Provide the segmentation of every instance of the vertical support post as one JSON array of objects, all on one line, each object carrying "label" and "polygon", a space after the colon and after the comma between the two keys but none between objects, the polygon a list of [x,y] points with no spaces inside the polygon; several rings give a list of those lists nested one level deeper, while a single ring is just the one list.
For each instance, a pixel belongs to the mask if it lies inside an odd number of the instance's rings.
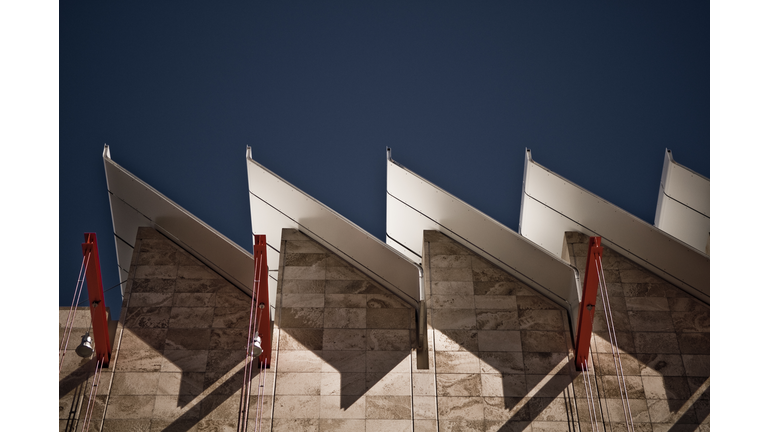
[{"label": "vertical support post", "polygon": [[255,235],[254,248],[254,289],[257,294],[256,298],[257,306],[264,305],[264,309],[259,309],[257,313],[258,321],[257,325],[258,331],[258,336],[261,337],[263,351],[259,358],[259,362],[264,362],[266,368],[270,368],[272,342],[271,341],[272,328],[271,327],[269,292],[268,268],[267,263],[267,244],[265,235]]},{"label": "vertical support post", "polygon": [[104,297],[97,242],[95,233],[84,233],[85,241],[82,245],[83,256],[91,255],[89,261],[86,271],[86,279],[88,292],[89,306],[91,316],[93,336],[97,358],[101,360],[104,367],[108,367],[111,354],[111,344],[109,338],[108,327]]},{"label": "vertical support post", "polygon": [[596,297],[599,280],[598,261],[602,256],[603,249],[601,245],[601,237],[590,237],[587,258],[581,302],[579,306],[579,314],[578,316],[575,363],[578,370],[582,370],[587,361],[591,338],[595,311]]}]

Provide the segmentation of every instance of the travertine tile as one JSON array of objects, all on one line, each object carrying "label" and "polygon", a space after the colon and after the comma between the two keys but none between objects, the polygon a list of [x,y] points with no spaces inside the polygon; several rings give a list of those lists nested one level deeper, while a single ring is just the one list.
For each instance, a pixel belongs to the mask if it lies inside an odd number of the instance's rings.
[{"label": "travertine tile", "polygon": [[289,308],[283,307],[281,311],[280,320],[280,327],[284,329],[291,328],[323,328],[323,323],[324,309],[320,308]]},{"label": "travertine tile", "polygon": [[235,350],[244,349],[248,342],[248,328],[216,328],[211,330],[211,337],[209,345],[209,349],[214,350]]},{"label": "travertine tile", "polygon": [[479,397],[438,397],[438,413],[441,424],[444,419],[449,420],[453,419],[476,420],[484,420],[484,405],[483,398]]},{"label": "travertine tile", "polygon": [[166,336],[168,329],[164,328],[134,328],[132,329],[125,329],[122,334],[122,339],[120,343],[120,351],[127,351],[152,350],[161,351],[165,348]]},{"label": "travertine tile", "polygon": [[628,314],[632,330],[636,332],[674,332],[675,328],[669,313],[668,312],[648,311],[637,311],[629,310]]},{"label": "travertine tile", "polygon": [[328,280],[363,280],[367,279],[365,275],[356,269],[350,266],[339,266],[337,267],[328,265],[325,270],[325,278]]},{"label": "travertine tile", "polygon": [[560,310],[522,310],[518,312],[519,324],[520,329],[525,330],[564,331],[562,316]]},{"label": "travertine tile", "polygon": [[282,307],[297,308],[305,307],[314,308],[321,308],[325,306],[325,296],[323,293],[309,294],[288,293],[284,292],[282,296]]},{"label": "travertine tile", "polygon": [[382,329],[404,329],[415,328],[415,314],[413,308],[389,308],[385,309],[379,308],[369,308],[365,317],[365,323],[364,327]]},{"label": "travertine tile", "polygon": [[568,421],[568,412],[563,398],[539,397],[534,397],[529,400],[527,405],[528,407],[530,418],[535,421],[562,422]]},{"label": "travertine tile", "polygon": [[437,392],[438,396],[475,396],[481,394],[481,385],[480,374],[450,374],[444,373],[436,375],[437,385]]},{"label": "travertine tile", "polygon": [[280,350],[312,350],[317,351],[323,349],[324,331],[323,329],[301,328],[303,329],[285,329],[280,332],[279,341]]},{"label": "travertine tile", "polygon": [[615,375],[601,376],[600,378],[603,384],[602,389],[602,394],[607,398],[612,398],[619,399],[623,397],[623,389],[626,384],[626,391],[630,399],[645,399],[645,394],[642,382],[642,377],[638,376],[630,376],[618,377]]},{"label": "travertine tile", "polygon": [[436,401],[434,396],[414,396],[413,400],[414,412],[414,419],[436,419]]},{"label": "travertine tile", "polygon": [[477,337],[477,330],[434,330],[434,349],[437,351],[468,351],[475,352],[479,351]]},{"label": "travertine tile", "polygon": [[179,293],[215,293],[222,289],[231,287],[231,284],[225,280],[221,279],[176,279],[174,292]]},{"label": "travertine tile", "polygon": [[[151,431],[151,419],[105,419],[102,431],[124,432],[145,431]],[[95,430],[98,420],[92,420],[90,430]]]},{"label": "travertine tile", "polygon": [[297,419],[293,418],[274,418],[272,426],[272,431],[277,432],[319,432],[319,419],[315,418],[301,418]]},{"label": "travertine tile", "polygon": [[526,374],[541,375],[568,374],[569,370],[566,365],[568,354],[565,352],[524,352],[523,357]]},{"label": "travertine tile", "polygon": [[523,352],[482,352],[480,355],[480,364],[482,373],[525,374],[525,369]]},{"label": "travertine tile", "polygon": [[116,395],[111,397],[105,414],[107,419],[144,419],[152,417],[156,396],[143,395],[141,396],[120,396]]},{"label": "travertine tile", "polygon": [[478,309],[495,309],[509,311],[516,311],[517,307],[516,296],[507,296],[485,295],[483,296],[475,296],[475,307]]},{"label": "travertine tile", "polygon": [[204,373],[191,373],[187,372],[183,373],[162,372],[157,374],[159,378],[157,385],[157,395],[198,395],[202,393],[204,389]]},{"label": "travertine tile", "polygon": [[517,307],[508,310],[498,310],[476,309],[476,317],[478,330],[520,330]]},{"label": "travertine tile", "polygon": [[335,307],[342,308],[366,308],[367,306],[368,296],[364,294],[325,294],[324,299],[324,306],[327,308]]},{"label": "travertine tile", "polygon": [[164,372],[205,372],[206,368],[208,352],[207,350],[174,350],[166,349],[163,355],[163,362],[160,370]]},{"label": "travertine tile", "polygon": [[531,310],[561,310],[561,307],[557,305],[551,301],[545,298],[540,295],[536,295],[526,296],[518,295],[516,298],[516,302],[518,307],[518,311]]},{"label": "travertine tile", "polygon": [[294,350],[281,350],[279,355],[277,367],[282,372],[321,372],[323,363],[322,355],[322,351]]},{"label": "travertine tile", "polygon": [[474,291],[473,284],[471,281],[433,281],[431,284],[431,291],[432,295],[472,295]]},{"label": "travertine tile", "polygon": [[411,349],[410,330],[395,329],[367,329],[366,333],[367,349],[374,351],[403,351]]},{"label": "travertine tile", "polygon": [[284,280],[322,280],[326,279],[326,269],[324,266],[320,267],[305,267],[287,266],[283,268],[283,276]]},{"label": "travertine tile", "polygon": [[637,354],[638,353],[680,353],[679,349],[676,334],[672,333],[646,332],[635,332],[633,335]]},{"label": "travertine tile", "polygon": [[122,373],[116,373],[113,380],[111,394],[114,395],[154,395],[157,391],[160,372],[124,372]]},{"label": "travertine tile", "polygon": [[322,374],[320,373],[292,372],[278,372],[276,375],[276,382],[275,395],[320,395],[320,391]]},{"label": "travertine tile", "polygon": [[480,330],[478,333],[478,346],[480,351],[491,351],[495,352],[500,351],[522,351],[521,333],[520,331],[504,330]]},{"label": "travertine tile", "polygon": [[283,395],[275,395],[274,416],[275,420],[284,418],[291,419],[317,419],[320,415],[320,400],[321,396],[305,396]]},{"label": "travertine tile", "polygon": [[180,266],[174,265],[141,265],[136,267],[134,278],[159,279],[175,279],[177,276],[177,272]]},{"label": "travertine tile", "polygon": [[336,351],[329,350],[320,352],[321,360],[321,372],[365,372],[367,363],[366,358],[366,353],[364,350],[342,351]]},{"label": "travertine tile", "polygon": [[130,307],[168,307],[172,306],[173,300],[173,292],[135,292],[130,297]]},{"label": "travertine tile", "polygon": [[710,355],[693,355],[683,354],[682,358],[685,368],[687,377],[710,377]]},{"label": "travertine tile", "polygon": [[[250,310],[243,308],[238,309],[227,307],[217,307],[213,309],[213,321],[210,327],[217,328],[247,328],[250,318]],[[254,319],[257,319],[257,313],[254,313]]]},{"label": "travertine tile", "polygon": [[430,266],[433,268],[470,268],[472,263],[470,255],[430,255]]},{"label": "travertine tile", "polygon": [[209,350],[208,352],[205,372],[227,372],[233,369],[244,367],[245,362],[245,349],[241,350]]},{"label": "travertine tile", "polygon": [[169,327],[169,323],[171,312],[171,307],[129,307],[125,313],[125,328],[165,328]]},{"label": "travertine tile", "polygon": [[414,432],[438,432],[437,420],[417,419],[413,421]]},{"label": "travertine tile", "polygon": [[193,308],[181,307],[173,307],[171,311],[169,327],[174,328],[210,328],[213,320],[213,307],[197,307]]},{"label": "travertine tile", "polygon": [[687,380],[683,377],[664,377],[643,375],[642,378],[643,387],[645,392],[646,399],[662,399],[687,400],[690,395],[690,389]]},{"label": "travertine tile", "polygon": [[221,276],[220,276],[207,267],[203,265],[178,265],[178,279],[221,279]]},{"label": "travertine tile", "polygon": [[382,293],[380,294],[367,294],[366,307],[371,308],[411,308],[411,306],[406,303],[392,294],[386,293]]},{"label": "travertine tile", "polygon": [[340,396],[320,396],[320,418],[366,419],[366,412],[367,396],[349,395],[344,395]]},{"label": "travertine tile", "polygon": [[366,328],[366,308],[325,308],[324,311],[323,324],[324,328]]},{"label": "travertine tile", "polygon": [[[289,279],[284,278],[282,287],[283,297],[287,294],[300,294],[304,295],[317,294],[324,294],[326,289],[326,281],[322,280],[311,280]],[[283,304],[283,306],[292,306]]]},{"label": "travertine tile", "polygon": [[411,351],[367,351],[365,359],[365,371],[368,372],[410,372],[410,365],[409,363]]},{"label": "travertine tile", "polygon": [[[651,422],[645,398],[643,399],[629,399],[629,410],[632,415],[632,422],[637,425],[636,429],[640,428],[642,424]],[[607,399],[605,405],[607,409],[606,417],[612,422],[612,426],[616,431],[618,427],[625,425],[624,409],[622,407],[622,399]]]},{"label": "travertine tile", "polygon": [[529,419],[528,408],[526,403],[522,398],[512,397],[483,397],[484,415],[487,421],[495,422],[496,421],[525,421]]},{"label": "travertine tile", "polygon": [[677,333],[678,345],[682,354],[709,354],[710,350],[710,338],[709,333],[701,333],[683,332],[681,333]]},{"label": "travertine tile", "polygon": [[365,419],[372,419],[411,420],[411,396],[367,396],[365,405]]},{"label": "travertine tile", "polygon": [[123,371],[146,372],[159,371],[163,360],[163,354],[153,350],[132,351],[126,350],[120,350],[115,366],[116,371]]},{"label": "travertine tile", "polygon": [[340,350],[344,351],[353,350],[362,350],[366,349],[366,329],[324,329],[322,348],[325,350]]},{"label": "travertine tile", "polygon": [[436,373],[480,373],[480,363],[478,358],[475,354],[468,352],[435,352]]},{"label": "travertine tile", "polygon": [[506,280],[502,281],[473,281],[473,290],[475,295],[480,296],[535,296],[535,293],[518,281],[514,280]]},{"label": "travertine tile", "polygon": [[437,294],[433,293],[429,301],[428,307],[442,309],[470,309],[475,307],[474,302],[474,295],[444,294]]},{"label": "travertine tile", "polygon": [[679,354],[661,354],[649,353],[647,354],[637,354],[636,358],[640,368],[640,375],[657,376],[685,376],[685,371],[682,358]]},{"label": "travertine tile", "polygon": [[434,328],[442,330],[451,329],[476,329],[477,325],[475,311],[474,309],[430,309],[431,319],[431,324]]},{"label": "travertine tile", "polygon": [[517,375],[494,373],[483,373],[481,376],[482,388],[480,393],[482,396],[497,397],[522,397],[526,396],[528,392],[524,375]]},{"label": "travertine tile", "polygon": [[365,394],[369,396],[411,396],[411,382],[409,373],[387,372],[370,372],[365,375],[366,385],[366,389]]},{"label": "travertine tile", "polygon": [[319,420],[319,432],[354,432],[366,430],[366,421],[362,419],[328,419],[324,418]]},{"label": "travertine tile", "polygon": [[344,395],[361,395],[366,394],[366,374],[361,372],[327,372],[321,374],[320,395],[333,395],[337,396]]},{"label": "travertine tile", "polygon": [[473,272],[469,267],[459,268],[433,267],[429,269],[430,273],[430,277],[432,281],[442,281],[469,282],[473,280]]},{"label": "travertine tile", "polygon": [[[436,392],[436,386],[435,375],[430,373],[430,374],[425,373],[423,374],[413,374],[412,378],[413,394],[414,396],[435,396]],[[431,397],[429,399],[434,403],[434,399]]]}]

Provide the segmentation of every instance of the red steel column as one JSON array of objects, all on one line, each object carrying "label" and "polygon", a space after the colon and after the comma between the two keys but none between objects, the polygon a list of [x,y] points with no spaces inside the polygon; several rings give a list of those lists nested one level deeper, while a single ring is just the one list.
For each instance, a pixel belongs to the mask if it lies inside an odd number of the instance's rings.
[{"label": "red steel column", "polygon": [[93,336],[97,358],[102,360],[104,368],[108,366],[111,355],[111,344],[109,338],[108,328],[99,258],[97,242],[95,233],[84,233],[85,241],[82,245],[83,255],[91,254],[86,271],[86,278],[92,325]]},{"label": "red steel column", "polygon": [[254,254],[254,288],[257,294],[256,301],[258,307],[263,304],[265,308],[257,310],[258,324],[257,322],[258,334],[262,341],[261,346],[263,351],[259,359],[268,368],[270,367],[272,343],[271,340],[271,325],[269,295],[269,287],[267,259],[267,244],[265,235],[255,235]]},{"label": "red steel column", "polygon": [[602,256],[601,237],[590,237],[588,250],[586,267],[584,275],[584,282],[578,318],[575,362],[578,370],[583,370],[583,366],[587,359],[590,345],[598,286],[599,279],[598,262],[598,258]]}]

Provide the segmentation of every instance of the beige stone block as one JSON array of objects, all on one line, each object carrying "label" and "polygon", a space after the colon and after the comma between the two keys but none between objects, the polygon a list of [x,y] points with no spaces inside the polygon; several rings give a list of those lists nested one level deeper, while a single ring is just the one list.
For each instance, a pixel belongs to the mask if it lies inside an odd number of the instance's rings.
[{"label": "beige stone block", "polygon": [[370,373],[373,372],[387,372],[410,373],[411,369],[410,360],[410,351],[367,351],[365,359],[365,371]]},{"label": "beige stone block", "polygon": [[512,397],[483,397],[484,415],[486,420],[495,421],[524,421],[529,419],[528,408],[525,402],[522,398]]},{"label": "beige stone block", "polygon": [[172,350],[166,349],[163,355],[163,361],[160,370],[164,372],[205,372],[206,368],[208,352],[207,350]]},{"label": "beige stone block", "polygon": [[[625,297],[626,310],[635,311],[655,311],[657,312],[670,310],[668,302],[666,297]],[[612,308],[613,304],[611,304]]]},{"label": "beige stone block", "polygon": [[435,374],[424,374],[413,374],[412,378],[413,394],[415,396],[435,396],[436,392]]},{"label": "beige stone block", "polygon": [[158,383],[160,373],[156,372],[125,372],[123,373],[116,373],[113,380],[111,394],[116,395],[153,395],[157,393]]},{"label": "beige stone block", "polygon": [[321,372],[323,363],[322,354],[322,351],[295,350],[281,350],[279,354],[277,365],[278,370],[282,372]]},{"label": "beige stone block", "polygon": [[151,292],[139,292],[131,294],[130,298],[130,307],[168,307],[172,306],[173,300],[173,293],[167,292],[149,293]]},{"label": "beige stone block", "polygon": [[172,300],[174,307],[188,307],[192,308],[207,307],[215,307],[215,296],[219,294],[209,293],[175,293]]},{"label": "beige stone block", "polygon": [[673,321],[675,331],[679,333],[684,332],[706,333],[710,332],[710,318],[709,311],[704,312],[700,312],[671,312],[671,316]]},{"label": "beige stone block", "polygon": [[430,287],[431,295],[466,295],[466,296],[474,294],[473,282],[469,281],[431,281]]},{"label": "beige stone block", "polygon": [[206,367],[206,372],[227,372],[233,369],[239,369],[245,366],[245,349],[241,350],[209,350],[208,353]]},{"label": "beige stone block", "polygon": [[374,351],[401,351],[410,350],[411,346],[411,333],[409,330],[397,329],[368,329],[366,332],[367,349]]},{"label": "beige stone block", "polygon": [[215,293],[223,289],[230,288],[232,287],[230,283],[223,279],[177,279],[176,282],[174,291],[177,293]]},{"label": "beige stone block", "polygon": [[413,426],[411,420],[375,420],[369,419],[365,421],[365,432],[411,432]]},{"label": "beige stone block", "polygon": [[165,348],[167,329],[163,328],[134,328],[132,329],[125,329],[122,333],[122,338],[120,342],[120,350],[129,351],[150,350],[161,351]]},{"label": "beige stone block", "polygon": [[139,279],[176,279],[179,266],[176,265],[141,265],[136,267],[134,278]]},{"label": "beige stone block", "polygon": [[349,395],[343,395],[339,396],[320,396],[320,418],[360,419],[366,419],[366,412],[367,396]]},{"label": "beige stone block", "polygon": [[473,309],[433,309],[429,311],[429,315],[431,315],[431,324],[435,329],[444,330],[453,329],[457,330],[464,329],[477,329],[477,324],[475,310]]},{"label": "beige stone block", "polygon": [[209,329],[172,328],[167,330],[166,335],[165,344],[164,344],[167,349],[178,350],[203,350],[208,349],[210,341],[211,330]]},{"label": "beige stone block", "polygon": [[209,345],[209,349],[214,350],[235,350],[244,349],[248,342],[248,328],[217,328],[211,330],[211,337]]},{"label": "beige stone block", "polygon": [[522,348],[524,351],[539,352],[563,352],[567,351],[567,346],[565,337],[562,332],[540,331],[521,331]]},{"label": "beige stone block", "polygon": [[569,374],[569,368],[567,367],[568,359],[568,353],[564,352],[524,352],[523,357],[525,364],[525,374],[545,375],[564,374]]},{"label": "beige stone block", "polygon": [[674,333],[648,332],[636,332],[633,334],[636,352],[639,353],[669,354],[671,353],[678,354],[680,351],[678,346],[676,334]]},{"label": "beige stone block", "polygon": [[323,327],[325,328],[366,328],[366,308],[324,308]]},{"label": "beige stone block", "polygon": [[204,373],[184,373],[162,372],[158,374],[157,395],[197,395],[202,393],[204,389]]},{"label": "beige stone block", "polygon": [[[593,342],[592,346],[593,352],[606,353],[612,353],[612,345],[610,341],[610,337],[608,332],[593,332]],[[621,353],[635,353],[636,351],[632,333],[628,332],[616,332],[615,335],[617,339],[613,348],[617,346]]]},{"label": "beige stone block", "polygon": [[475,354],[468,352],[435,352],[436,373],[480,373],[480,363],[478,358]]},{"label": "beige stone block", "polygon": [[[104,421],[103,429],[98,429],[101,419],[92,417],[89,431],[101,430],[113,432],[151,431],[151,419],[108,419]],[[65,429],[71,432],[72,429]],[[81,427],[80,423],[77,427]]]},{"label": "beige stone block", "polygon": [[201,410],[200,417],[204,417],[205,420],[212,421],[219,421],[234,420],[235,424],[239,413],[240,403],[240,395],[236,394],[230,395],[210,395],[200,402]]},{"label": "beige stone block", "polygon": [[319,431],[319,420],[315,418],[308,419],[304,418],[297,419],[291,418],[275,418],[272,423],[272,431],[277,432],[315,432]]},{"label": "beige stone block", "polygon": [[413,421],[414,432],[438,432],[437,420],[417,419]]},{"label": "beige stone block", "polygon": [[480,296],[535,296],[536,294],[520,282],[515,280],[504,280],[500,281],[473,281],[473,291],[475,295]]},{"label": "beige stone block", "polygon": [[565,403],[563,398],[535,397],[528,400],[528,407],[530,418],[535,421],[560,422],[564,422],[568,421],[568,414]]},{"label": "beige stone block", "polygon": [[478,347],[477,330],[434,330],[434,349],[437,351],[465,351],[476,352],[480,349]]},{"label": "beige stone block", "polygon": [[124,323],[126,328],[168,328],[171,312],[171,307],[129,307],[125,313],[125,319]]},{"label": "beige stone block", "polygon": [[327,372],[321,374],[320,394],[324,396],[331,395],[337,396],[346,395],[361,395],[366,394],[366,374],[361,372]]},{"label": "beige stone block", "polygon": [[485,310],[489,309],[517,312],[517,302],[515,296],[499,295],[485,295],[481,296],[475,296],[475,307],[481,310]]},{"label": "beige stone block", "polygon": [[572,382],[572,378],[568,375],[526,375],[526,380],[527,392],[532,397],[541,397],[545,398],[564,397],[564,393]]},{"label": "beige stone block", "polygon": [[115,363],[115,371],[122,371],[145,372],[160,371],[164,358],[162,354],[152,349],[148,350],[138,351],[120,350]]},{"label": "beige stone block", "polygon": [[350,266],[329,266],[325,270],[325,278],[328,280],[366,280],[367,278],[363,273],[354,268]]},{"label": "beige stone block", "polygon": [[626,394],[628,394],[630,399],[645,399],[645,394],[642,382],[642,377],[638,376],[630,376],[618,377],[615,375],[610,376],[605,376],[599,377],[603,384],[601,389],[603,397],[610,398],[615,398],[619,399],[624,397],[624,385],[626,385]]},{"label": "beige stone block", "polygon": [[411,420],[411,396],[367,396],[365,405],[365,419]]},{"label": "beige stone block", "polygon": [[130,294],[143,293],[173,293],[175,289],[177,280],[173,279],[148,279],[134,279],[126,284],[126,293],[128,293],[127,285],[130,285]]},{"label": "beige stone block", "polygon": [[[675,327],[669,312],[649,311],[644,311],[630,310],[628,313],[629,320],[633,331],[638,332],[675,332]],[[614,321],[616,318],[616,314],[614,314]]]},{"label": "beige stone block", "polygon": [[473,252],[455,241],[446,238],[439,241],[428,241],[428,249],[430,256],[447,255],[473,255]]},{"label": "beige stone block", "polygon": [[[302,295],[321,294],[325,293],[326,284],[325,280],[283,279],[282,292],[285,299],[285,294],[298,294]],[[289,306],[288,304],[283,306]]]},{"label": "beige stone block", "polygon": [[286,242],[285,246],[285,250],[286,254],[317,254],[315,253],[324,254],[329,254],[328,250],[323,247],[317,243],[313,241],[301,240],[292,240]]},{"label": "beige stone block", "polygon": [[476,309],[477,327],[480,330],[520,330],[520,324],[517,313],[517,309],[516,307],[510,310],[480,309]]},{"label": "beige stone block", "polygon": [[196,308],[174,307],[171,311],[169,327],[174,328],[210,328],[213,320],[213,307]]},{"label": "beige stone block", "polygon": [[685,377],[665,377],[644,375],[642,378],[642,383],[646,399],[686,400],[690,397],[690,388]]},{"label": "beige stone block", "polygon": [[141,396],[119,396],[115,395],[110,397],[109,403],[107,407],[106,414],[106,419],[146,419],[152,417],[156,396],[143,395]]},{"label": "beige stone block", "polygon": [[[250,310],[244,308],[236,309],[225,307],[217,307],[213,309],[213,321],[210,327],[217,328],[247,328],[250,318]],[[254,314],[254,319],[256,319],[257,314]]]},{"label": "beige stone block", "polygon": [[516,298],[519,311],[528,310],[561,310],[562,308],[550,300],[540,295],[527,296],[519,295]]},{"label": "beige stone block", "polygon": [[276,378],[276,386],[275,391],[277,395],[320,395],[321,378],[322,374],[318,373],[296,372],[278,372]]},{"label": "beige stone block", "polygon": [[480,364],[482,373],[525,374],[525,368],[523,352],[480,352]]},{"label": "beige stone block", "polygon": [[322,432],[357,432],[366,430],[365,419],[329,419],[323,418],[319,420],[319,431]]},{"label": "beige stone block", "polygon": [[434,397],[426,396],[414,396],[413,399],[414,419],[436,419],[436,400]]},{"label": "beige stone block", "polygon": [[493,330],[480,330],[478,333],[478,346],[480,351],[490,351],[494,352],[503,351],[522,351],[521,335],[521,331]]},{"label": "beige stone block", "polygon": [[363,350],[355,350],[353,351],[323,351],[320,353],[321,359],[321,372],[366,372],[366,352]]},{"label": "beige stone block", "polygon": [[366,330],[362,329],[324,329],[323,336],[323,342],[322,346],[324,350],[340,350],[344,351],[353,350],[362,350],[366,349]]},{"label": "beige stone block", "polygon": [[284,292],[282,296],[282,307],[294,308],[292,307],[301,308],[305,307],[310,308],[321,308],[325,306],[325,296],[323,293],[313,294],[304,294],[286,293]]},{"label": "beige stone block", "polygon": [[443,294],[435,294],[433,293],[429,300],[428,305],[430,308],[439,309],[472,309],[475,307],[474,300],[475,295]]},{"label": "beige stone block", "polygon": [[345,308],[366,308],[367,304],[368,296],[364,294],[325,294],[324,299],[325,307],[328,308],[332,307]]},{"label": "beige stone block", "polygon": [[710,337],[709,333],[702,333],[685,332],[677,334],[678,343],[681,354],[691,354],[708,355],[710,352]]},{"label": "beige stone block", "polygon": [[401,373],[391,372],[387,373],[383,372],[373,372],[365,374],[366,388],[365,394],[369,396],[411,396],[411,383],[410,374],[406,373]]},{"label": "beige stone block", "polygon": [[689,377],[710,377],[710,355],[682,355],[682,359],[685,367],[686,375]]},{"label": "beige stone block", "polygon": [[324,308],[291,308],[283,307],[280,314],[280,326],[282,329],[295,328],[323,328],[323,324]]},{"label": "beige stone block", "polygon": [[283,268],[283,280],[326,280],[326,268],[318,266],[314,267],[307,267],[287,266]]},{"label": "beige stone block", "polygon": [[405,302],[394,295],[387,292],[379,294],[367,294],[366,307],[369,308],[412,308],[409,304],[405,303]]},{"label": "beige stone block", "polygon": [[615,376],[617,375],[617,371],[626,375],[641,375],[641,367],[634,356],[630,354],[620,354],[618,358],[615,358],[611,353],[599,353],[597,354],[593,354],[594,368],[598,375],[606,375]]},{"label": "beige stone block", "polygon": [[471,268],[472,263],[470,255],[431,255],[430,257],[429,264],[431,268]]},{"label": "beige stone block", "polygon": [[194,266],[190,265],[178,265],[178,278],[183,279],[221,279],[221,276],[220,276],[207,267],[203,265],[198,265]]},{"label": "beige stone block", "polygon": [[401,308],[369,308],[365,317],[365,327],[372,329],[406,329],[415,328],[415,314],[413,309]]},{"label": "beige stone block", "polygon": [[521,310],[518,314],[520,329],[525,330],[559,331],[563,331],[564,329],[562,315],[560,311],[554,310]]},{"label": "beige stone block", "polygon": [[[570,423],[565,421],[552,422],[552,421],[543,422],[539,421],[533,421],[530,425],[531,432],[572,432],[572,427]],[[641,432],[640,430],[635,432]],[[614,429],[615,430],[618,432],[618,430]]]},{"label": "beige stone block", "polygon": [[523,397],[527,395],[528,391],[524,375],[517,375],[493,373],[484,373],[480,375],[481,379],[481,396],[498,397]]},{"label": "beige stone block", "polygon": [[441,424],[444,419],[484,420],[484,404],[481,397],[438,397],[438,413]]},{"label": "beige stone block", "polygon": [[323,349],[324,333],[324,329],[302,328],[300,329],[284,329],[280,331],[279,342],[280,351],[287,350],[307,350],[318,351]]},{"label": "beige stone block", "polygon": [[431,281],[442,281],[469,282],[473,280],[472,278],[473,274],[472,269],[467,267],[463,268],[439,267],[434,267],[429,269],[429,276]]},{"label": "beige stone block", "polygon": [[320,400],[321,396],[305,396],[283,395],[275,395],[274,414],[275,421],[279,418],[286,418],[291,419],[296,418],[317,419],[320,415]]},{"label": "beige stone block", "polygon": [[439,374],[436,376],[437,388],[437,396],[476,396],[481,394],[481,385],[480,374],[475,373],[471,374]]},{"label": "beige stone block", "polygon": [[[649,413],[645,399],[629,399],[629,410],[632,416],[631,418],[633,423],[638,426],[644,423],[650,423],[650,418]],[[625,425],[625,418],[624,409],[622,403],[622,399],[606,399],[605,401],[606,417],[613,423],[621,425]]]},{"label": "beige stone block", "polygon": [[325,294],[356,294],[360,295],[377,294],[385,294],[387,291],[380,287],[372,281],[366,279],[364,280],[330,280],[326,281],[325,290]]}]

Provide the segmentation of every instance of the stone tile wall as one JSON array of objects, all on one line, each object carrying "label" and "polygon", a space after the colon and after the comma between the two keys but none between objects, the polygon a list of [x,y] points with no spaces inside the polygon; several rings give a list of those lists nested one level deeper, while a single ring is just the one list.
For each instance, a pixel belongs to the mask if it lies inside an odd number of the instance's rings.
[{"label": "stone tile wall", "polygon": [[[619,380],[622,374],[629,393],[631,415],[635,431],[709,431],[709,306],[647,271],[603,245],[604,250],[602,259],[611,314],[619,349],[620,367],[617,375],[606,322],[603,296],[598,294],[591,347],[593,388],[599,396],[599,418],[603,419],[609,430],[625,430],[625,417],[619,391]],[[583,279],[588,247],[588,237],[579,233],[565,233],[570,262],[579,269]],[[575,384],[582,428],[590,428],[583,377],[579,376]]]},{"label": "stone tile wall", "polygon": [[529,288],[510,275],[448,237],[436,231],[425,231],[423,263],[426,279],[430,349],[434,357],[434,368],[422,379],[424,386],[417,391],[414,385],[414,399],[426,407],[423,412],[424,423],[418,424],[416,430],[465,431],[568,431],[577,426],[572,381],[576,373],[569,359],[572,346],[565,310]]},{"label": "stone tile wall", "polygon": [[346,262],[300,232],[286,229],[282,236],[280,273],[278,285],[275,333],[278,342],[274,365],[277,380],[274,395],[273,431],[411,431],[413,418],[412,371],[415,367],[415,355],[411,355],[415,340],[415,310]]},{"label": "stone tile wall", "polygon": [[[244,375],[245,350],[251,298],[174,243],[153,229],[139,228],[128,281],[126,285],[121,317],[113,344],[113,355],[110,367],[105,370],[98,387],[99,400],[90,424],[91,430],[120,431],[202,431],[235,430]],[[254,426],[257,398],[252,396],[250,418]],[[268,429],[271,399],[267,397],[264,413]],[[251,394],[258,392],[258,386],[254,384]],[[60,395],[67,396],[71,393],[60,391]],[[62,425],[59,430],[71,430]],[[268,370],[267,383],[272,375]],[[272,386],[267,386],[270,395]]]}]

